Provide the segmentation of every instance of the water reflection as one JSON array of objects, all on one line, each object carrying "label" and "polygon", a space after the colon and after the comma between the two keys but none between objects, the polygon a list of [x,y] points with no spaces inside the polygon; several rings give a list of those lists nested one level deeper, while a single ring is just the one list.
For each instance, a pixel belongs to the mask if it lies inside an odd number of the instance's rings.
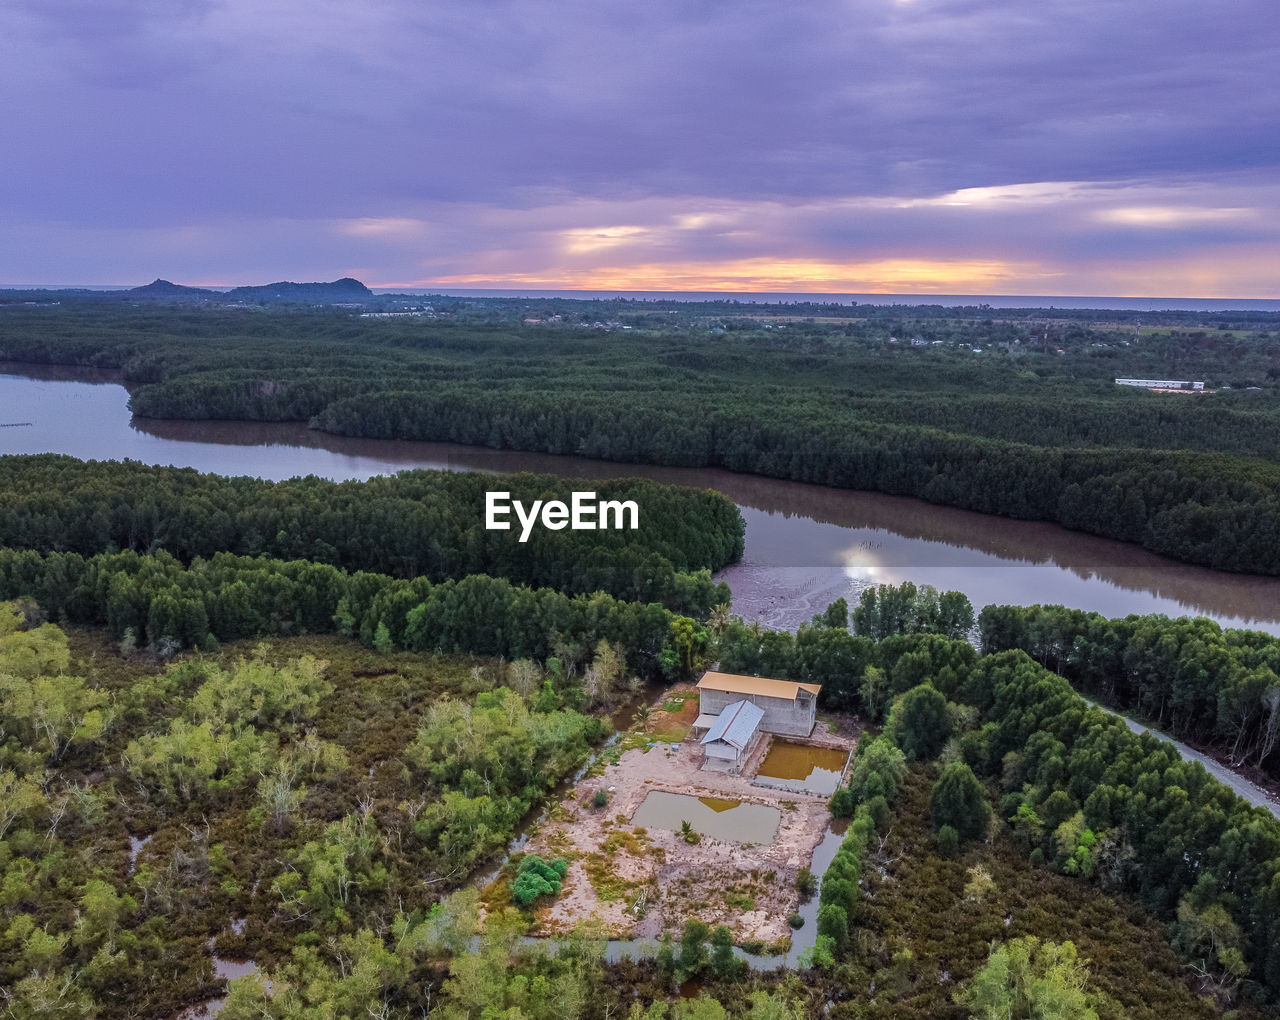
[{"label": "water reflection", "polygon": [[686,821],[699,836],[741,843],[761,844],[770,843],[776,835],[781,816],[779,809],[770,806],[669,793],[661,791],[651,791],[634,813],[630,823],[635,827],[660,828],[680,833]]},{"label": "water reflection", "polygon": [[753,781],[758,785],[805,792],[820,796],[829,796],[835,792],[849,755],[848,751],[818,747],[774,739]]},{"label": "water reflection", "polygon": [[640,475],[664,482],[714,488],[738,503],[747,526],[744,560],[721,574],[733,590],[735,612],[792,629],[841,595],[853,600],[869,584],[905,581],[964,591],[977,608],[990,603],[1058,603],[1115,616],[1137,613],[1210,616],[1227,626],[1249,626],[1280,634],[1280,579],[1230,574],[1176,563],[1131,545],[1068,531],[1055,525],[998,518],[894,496],[828,488],[715,470],[630,465],[555,455],[491,450],[454,444],[344,438],[315,432],[300,424],[131,420],[124,387],[98,373],[89,381],[75,369],[9,365],[10,374],[0,374],[0,402],[5,420],[32,421],[32,427],[0,430],[0,452],[61,452],[87,459],[123,458],[275,479],[311,474],[337,479],[359,479],[413,467],[474,471],[537,471],[583,480]]}]

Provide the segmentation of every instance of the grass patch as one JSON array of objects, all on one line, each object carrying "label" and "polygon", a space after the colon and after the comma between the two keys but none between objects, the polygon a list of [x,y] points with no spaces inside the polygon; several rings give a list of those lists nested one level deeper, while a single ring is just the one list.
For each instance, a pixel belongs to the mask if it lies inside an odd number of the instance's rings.
[{"label": "grass patch", "polygon": [[681,712],[685,707],[687,702],[699,698],[699,692],[695,689],[672,692],[664,702],[662,707],[664,712],[675,714]]},{"label": "grass patch", "polygon": [[625,879],[614,872],[610,858],[604,854],[587,854],[581,862],[600,902],[613,902],[630,898],[647,883]]}]

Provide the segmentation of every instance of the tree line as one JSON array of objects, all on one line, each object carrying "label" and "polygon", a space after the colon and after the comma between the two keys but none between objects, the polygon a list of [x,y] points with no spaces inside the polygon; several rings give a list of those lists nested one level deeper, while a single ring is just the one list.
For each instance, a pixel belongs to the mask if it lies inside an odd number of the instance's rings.
[{"label": "tree line", "polygon": [[1049,521],[1105,537],[1129,541],[1177,559],[1240,572],[1280,574],[1280,549],[1269,538],[1280,526],[1280,465],[1262,458],[1233,454],[1157,450],[1137,458],[1123,447],[1068,448],[961,434],[933,426],[871,422],[799,399],[785,413],[767,415],[703,395],[685,398],[611,394],[567,405],[552,395],[455,392],[391,392],[336,401],[315,418],[316,426],[342,435],[447,441],[632,462],[725,469],[842,488],[868,489],[993,514]]},{"label": "tree line", "polygon": [[519,542],[520,522],[510,515],[511,530],[486,530],[485,492],[505,490],[528,507],[536,500],[568,499],[572,483],[542,474],[490,475],[441,471],[409,471],[364,481],[332,482],[314,476],[275,482],[246,477],[233,478],[134,462],[83,462],[63,456],[0,457],[0,546],[91,555],[109,550],[166,551],[184,562],[222,552],[330,564],[349,571],[367,571],[437,581],[484,573],[535,587],[552,587],[574,594],[606,591],[627,601],[659,601],[680,612],[705,616],[712,606],[729,600],[726,587],[712,582],[709,573],[741,558],[744,526],[736,507],[721,494],[633,479],[592,482],[600,500],[635,501],[639,526],[634,530],[553,531],[536,525],[525,543]]},{"label": "tree line", "polygon": [[103,627],[128,647],[147,647],[166,654],[185,648],[213,649],[223,642],[249,637],[336,633],[353,636],[376,650],[442,651],[543,661],[556,656],[575,666],[588,661],[601,641],[624,648],[628,667],[641,676],[683,676],[704,651],[706,631],[657,603],[629,602],[601,592],[583,595],[517,585],[508,580],[479,574],[433,583],[424,577],[409,580],[368,572],[349,573],[331,565],[220,553],[185,564],[163,551],[148,555],[129,551],[85,557],[79,554],[0,549],[0,599],[32,597],[49,615],[75,623]]},{"label": "tree line", "polygon": [[977,771],[998,781],[1004,793],[998,812],[1024,838],[1033,860],[1108,888],[1132,893],[1152,912],[1174,924],[1174,937],[1214,980],[1230,986],[1247,978],[1246,992],[1274,1000],[1280,985],[1280,821],[1263,808],[1252,808],[1194,762],[1184,761],[1174,746],[1149,734],[1134,735],[1119,718],[1087,706],[1066,682],[1017,650],[983,657],[977,669],[942,693],[979,710],[981,725],[960,741],[963,758]]},{"label": "tree line", "polygon": [[[836,815],[881,816],[900,783],[905,759],[943,764],[929,803],[941,853],[952,856],[963,840],[984,838],[993,809],[975,774],[1001,791],[995,817],[1010,827],[1035,866],[1051,868],[1114,893],[1131,894],[1171,927],[1172,941],[1208,983],[1229,1000],[1237,994],[1275,1002],[1280,983],[1280,820],[1264,809],[1253,808],[1165,740],[1129,731],[1123,720],[1088,705],[1064,679],[1017,650],[949,657],[945,665],[910,670],[917,684],[901,691],[910,678],[900,676],[889,701],[884,735],[862,743],[848,785],[832,798]],[[879,643],[878,666],[867,668],[864,679],[882,671],[891,676],[922,649],[895,655],[893,637]],[[942,649],[926,635],[916,635],[913,642]]]},{"label": "tree line", "polygon": [[1225,628],[1206,618],[1169,618],[1157,615],[1108,619],[1097,613],[1052,606],[987,606],[980,615],[981,648],[989,653],[1019,648],[1043,665],[1066,677],[1076,688],[1110,707],[1133,713],[1184,740],[1210,746],[1234,763],[1260,768],[1274,778],[1280,778],[1280,765],[1275,752],[1280,733],[1280,640],[1263,632]]}]

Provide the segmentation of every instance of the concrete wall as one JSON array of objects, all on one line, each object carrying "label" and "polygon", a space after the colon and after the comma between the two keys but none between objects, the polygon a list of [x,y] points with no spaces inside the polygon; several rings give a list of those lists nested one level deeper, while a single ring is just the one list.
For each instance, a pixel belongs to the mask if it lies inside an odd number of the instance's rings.
[{"label": "concrete wall", "polygon": [[729,705],[741,700],[747,700],[764,710],[764,716],[760,724],[760,730],[787,736],[808,736],[814,728],[816,698],[805,691],[800,691],[795,700],[702,689],[700,693],[700,712],[718,715]]}]

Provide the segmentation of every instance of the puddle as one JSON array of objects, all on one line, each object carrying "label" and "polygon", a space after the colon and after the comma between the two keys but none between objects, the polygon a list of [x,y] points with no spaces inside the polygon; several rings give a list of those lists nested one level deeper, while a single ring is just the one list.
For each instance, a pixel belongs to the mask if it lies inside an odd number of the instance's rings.
[{"label": "puddle", "polygon": [[[810,899],[800,904],[797,910],[804,922],[801,928],[792,932],[792,946],[786,957],[786,966],[793,968],[798,967],[800,955],[816,943],[817,929],[817,915],[820,903],[818,891]],[[819,891],[821,881],[843,841],[848,825],[847,821],[833,820],[828,826],[823,839],[815,849],[810,866],[811,871],[819,880]]]},{"label": "puddle", "polygon": [[136,869],[137,860],[140,853],[151,841],[153,837],[149,835],[143,838],[140,838],[130,835],[129,840],[130,847],[129,852],[128,874],[131,876],[135,873]]},{"label": "puddle", "polygon": [[780,810],[768,806],[654,791],[648,794],[631,819],[631,825],[681,832],[683,821],[688,821],[696,832],[703,836],[741,843],[767,844],[774,840],[780,821]]},{"label": "puddle", "polygon": [[[212,958],[215,979],[227,981],[247,977],[257,972],[257,966],[252,960],[240,961],[227,960],[214,954]],[[219,1015],[226,1006],[227,998],[223,996],[189,1006],[174,1016],[170,1020],[205,1020]],[[264,981],[266,987],[269,993],[272,987],[270,981]]]},{"label": "puddle", "polygon": [[774,740],[754,779],[755,785],[825,796],[833,794],[838,786],[848,755],[847,751],[805,745],[782,740]]},{"label": "puddle", "polygon": [[215,978],[229,981],[237,978],[246,977],[257,971],[257,965],[252,961],[231,961],[215,956],[213,958]]}]

